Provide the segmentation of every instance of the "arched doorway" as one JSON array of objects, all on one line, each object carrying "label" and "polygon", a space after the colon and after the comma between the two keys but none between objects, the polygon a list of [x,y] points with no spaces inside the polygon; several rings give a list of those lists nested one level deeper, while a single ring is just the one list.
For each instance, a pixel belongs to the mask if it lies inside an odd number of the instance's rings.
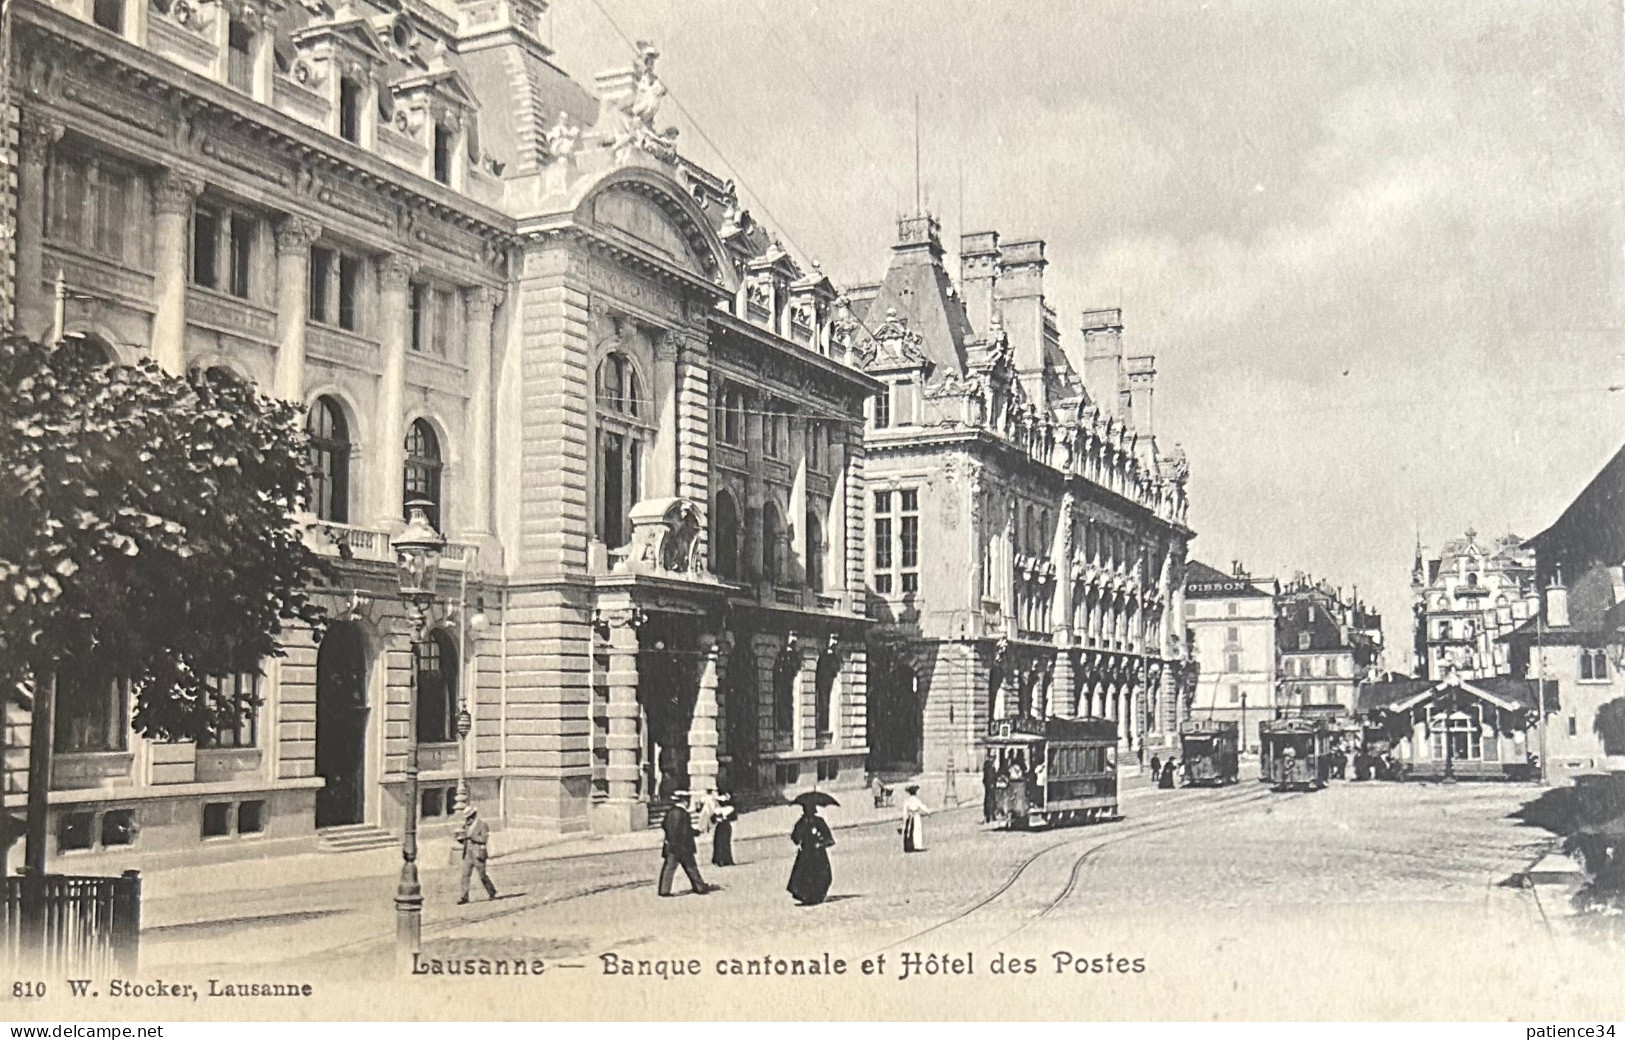
[{"label": "arched doorway", "polygon": [[326,780],[326,786],[318,792],[316,804],[316,827],[362,823],[365,811],[365,765],[367,705],[365,643],[360,627],[351,621],[332,624],[319,649],[317,661],[316,722],[316,772]]}]

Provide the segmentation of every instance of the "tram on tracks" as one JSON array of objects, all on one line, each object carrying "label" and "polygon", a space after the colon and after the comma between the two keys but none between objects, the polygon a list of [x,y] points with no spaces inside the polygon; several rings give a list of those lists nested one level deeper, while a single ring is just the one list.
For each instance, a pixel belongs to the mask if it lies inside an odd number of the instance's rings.
[{"label": "tram on tracks", "polygon": [[1318,718],[1296,717],[1264,721],[1260,725],[1260,746],[1261,780],[1270,783],[1276,790],[1291,789],[1313,790],[1324,787],[1329,776],[1331,764],[1331,732],[1326,720]]},{"label": "tram on tracks", "polygon": [[991,782],[993,788],[983,793],[991,801],[994,821],[1011,830],[1117,818],[1117,723],[1108,719],[1088,718],[1068,719],[1019,716],[992,720],[987,730],[985,783]]},{"label": "tram on tracks", "polygon": [[1221,786],[1236,782],[1239,776],[1238,754],[1239,728],[1237,722],[1205,719],[1190,719],[1182,724],[1180,730],[1180,757],[1184,765],[1184,778],[1186,786]]}]

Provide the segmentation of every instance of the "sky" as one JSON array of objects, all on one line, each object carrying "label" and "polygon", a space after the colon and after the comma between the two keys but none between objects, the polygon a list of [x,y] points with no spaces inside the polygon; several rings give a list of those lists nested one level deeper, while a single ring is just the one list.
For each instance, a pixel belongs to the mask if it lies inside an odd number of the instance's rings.
[{"label": "sky", "polygon": [[962,230],[1047,241],[1046,291],[1069,341],[1086,307],[1122,306],[1128,353],[1157,355],[1156,436],[1163,451],[1179,442],[1190,457],[1192,557],[1285,580],[1301,570],[1358,592],[1385,615],[1389,667],[1408,668],[1411,566],[1417,537],[1431,550],[1464,531],[1531,536],[1550,523],[1625,440],[1625,379],[1621,8],[1616,0],[1090,0],[554,0],[548,19],[558,64],[583,81],[630,58],[626,37],[654,41],[670,97],[660,116],[680,128],[685,154],[738,180],[751,211],[840,284],[881,276],[899,215],[915,210],[915,104],[919,106],[920,195],[942,222],[951,255]]}]

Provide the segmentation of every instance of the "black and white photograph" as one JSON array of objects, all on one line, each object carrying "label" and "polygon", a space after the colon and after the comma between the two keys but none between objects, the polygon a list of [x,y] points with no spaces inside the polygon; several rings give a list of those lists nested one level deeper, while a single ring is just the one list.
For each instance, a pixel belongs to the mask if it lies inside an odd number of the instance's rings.
[{"label": "black and white photograph", "polygon": [[0,1019],[19,1022],[586,1021],[1590,1022],[1625,1016],[1625,8],[1605,0],[0,0],[0,883]]}]

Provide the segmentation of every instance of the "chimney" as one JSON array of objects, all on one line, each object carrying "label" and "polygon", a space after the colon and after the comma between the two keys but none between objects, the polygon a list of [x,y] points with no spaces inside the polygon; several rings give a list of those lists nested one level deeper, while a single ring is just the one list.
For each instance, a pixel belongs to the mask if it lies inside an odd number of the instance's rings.
[{"label": "chimney", "polygon": [[1045,369],[1045,322],[1043,288],[1043,273],[1048,261],[1044,257],[1045,242],[1037,239],[1006,243],[1001,247],[994,293],[1012,351],[1013,362],[1028,398],[1043,411],[1048,405],[1043,376]]},{"label": "chimney", "polygon": [[1085,310],[1082,319],[1081,328],[1085,347],[1083,376],[1086,390],[1104,417],[1120,416],[1120,399],[1123,378],[1122,331],[1121,313],[1119,309]]},{"label": "chimney", "polygon": [[1126,373],[1129,385],[1129,421],[1131,428],[1143,436],[1152,436],[1154,432],[1152,403],[1155,377],[1154,356],[1143,355],[1127,358]]},{"label": "chimney", "polygon": [[1245,576],[1241,562],[1238,560],[1232,560],[1232,577],[1241,578]]},{"label": "chimney", "polygon": [[1567,594],[1568,589],[1562,582],[1560,569],[1545,591],[1546,600],[1545,607],[1547,628],[1566,628],[1570,624]]},{"label": "chimney", "polygon": [[992,313],[999,254],[997,231],[985,231],[961,235],[960,254],[961,293],[970,325],[977,335],[988,335]]}]

